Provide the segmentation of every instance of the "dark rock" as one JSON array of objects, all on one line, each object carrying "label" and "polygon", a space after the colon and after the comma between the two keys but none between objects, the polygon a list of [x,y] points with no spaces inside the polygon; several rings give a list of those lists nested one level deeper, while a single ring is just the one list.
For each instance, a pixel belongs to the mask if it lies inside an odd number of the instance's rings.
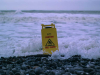
[{"label": "dark rock", "polygon": [[95,73],[95,75],[100,75],[100,72],[96,72],[98,73]]},{"label": "dark rock", "polygon": [[2,65],[0,65],[0,69],[2,69]]},{"label": "dark rock", "polygon": [[49,71],[47,70],[45,70],[44,73],[46,75],[48,75]]},{"label": "dark rock", "polygon": [[56,75],[61,75],[65,73],[65,71],[63,70],[52,70],[55,74]]},{"label": "dark rock", "polygon": [[74,63],[80,61],[81,57],[80,55],[75,55],[68,59],[69,62]]},{"label": "dark rock", "polygon": [[51,63],[50,64],[49,62],[48,67],[50,67],[54,69],[58,68],[57,67],[57,63],[55,62]]},{"label": "dark rock", "polygon": [[20,74],[23,75],[25,75],[25,70],[20,70]]},{"label": "dark rock", "polygon": [[7,59],[7,64],[12,64],[12,61],[8,60]]},{"label": "dark rock", "polygon": [[100,72],[100,69],[95,69],[96,72]]},{"label": "dark rock", "polygon": [[39,66],[38,62],[34,62],[34,66]]},{"label": "dark rock", "polygon": [[65,72],[69,72],[69,68],[65,68]]},{"label": "dark rock", "polygon": [[65,66],[61,66],[61,69],[64,70],[65,70]]},{"label": "dark rock", "polygon": [[53,71],[49,71],[48,75],[55,75],[55,72]]},{"label": "dark rock", "polygon": [[74,74],[75,73],[75,69],[74,68],[70,68],[69,71],[70,73]]},{"label": "dark rock", "polygon": [[41,61],[41,58],[39,57],[37,57],[35,61]]},{"label": "dark rock", "polygon": [[80,61],[81,59],[81,55],[75,55],[71,57],[77,61]]},{"label": "dark rock", "polygon": [[78,66],[76,67],[74,67],[74,69],[79,71],[83,71],[83,68]]},{"label": "dark rock", "polygon": [[92,75],[95,75],[96,72],[94,71],[96,70],[92,71],[88,74]]},{"label": "dark rock", "polygon": [[0,74],[2,75],[6,75],[6,72],[4,70],[0,69]]},{"label": "dark rock", "polygon": [[90,64],[89,65],[91,68],[95,68],[95,65],[94,64]]},{"label": "dark rock", "polygon": [[78,75],[76,74],[70,74],[73,75]]},{"label": "dark rock", "polygon": [[7,69],[11,69],[10,70],[12,69],[12,64],[7,64]]},{"label": "dark rock", "polygon": [[17,59],[16,63],[19,64],[21,64],[23,61],[21,59]]},{"label": "dark rock", "polygon": [[[62,60],[58,59],[50,59],[47,57],[38,57],[40,56],[36,57],[32,56],[14,57],[4,58],[5,57],[0,58],[0,75],[100,75],[100,59],[91,59],[81,58],[81,56],[76,55],[74,56],[70,57],[72,58]],[[62,57],[63,59],[63,56]]]},{"label": "dark rock", "polygon": [[84,75],[84,71],[76,71],[74,72],[78,75]]},{"label": "dark rock", "polygon": [[65,57],[65,55],[61,55],[61,57]]},{"label": "dark rock", "polygon": [[67,65],[66,64],[67,68],[73,68],[73,66],[71,65]]},{"label": "dark rock", "polygon": [[11,71],[10,70],[9,75],[13,75],[15,74]]},{"label": "dark rock", "polygon": [[42,75],[46,75],[44,74],[39,74]]},{"label": "dark rock", "polygon": [[21,75],[20,72],[16,72],[15,75]]},{"label": "dark rock", "polygon": [[30,72],[29,75],[37,75],[33,72]]},{"label": "dark rock", "polygon": [[27,69],[27,65],[23,64],[21,67],[22,70],[26,70]]},{"label": "dark rock", "polygon": [[84,68],[83,70],[86,72],[91,73],[89,72],[93,71],[93,68]]},{"label": "dark rock", "polygon": [[6,75],[9,74],[10,70],[5,70]]},{"label": "dark rock", "polygon": [[[29,75],[30,70],[29,72],[29,70],[25,70],[25,75]],[[34,71],[33,70],[33,72],[34,72]]]},{"label": "dark rock", "polygon": [[0,58],[5,60],[5,58],[3,57]]},{"label": "dark rock", "polygon": [[65,72],[67,73],[63,74],[64,75],[71,75],[70,72]]},{"label": "dark rock", "polygon": [[19,71],[15,68],[12,68],[12,72],[15,73]]},{"label": "dark rock", "polygon": [[63,70],[59,70],[60,73],[63,74],[66,72]]},{"label": "dark rock", "polygon": [[95,66],[95,69],[100,69],[100,66]]},{"label": "dark rock", "polygon": [[38,68],[34,68],[36,69],[34,70],[36,74],[40,74],[43,73],[43,69],[40,67],[36,67]]},{"label": "dark rock", "polygon": [[63,65],[59,62],[57,62],[57,66],[60,67]]},{"label": "dark rock", "polygon": [[7,70],[7,68],[6,67],[2,67],[3,70]]},{"label": "dark rock", "polygon": [[95,65],[99,65],[99,62],[95,62]]},{"label": "dark rock", "polygon": [[80,65],[83,66],[81,65],[86,66],[88,62],[86,61],[80,61]]}]

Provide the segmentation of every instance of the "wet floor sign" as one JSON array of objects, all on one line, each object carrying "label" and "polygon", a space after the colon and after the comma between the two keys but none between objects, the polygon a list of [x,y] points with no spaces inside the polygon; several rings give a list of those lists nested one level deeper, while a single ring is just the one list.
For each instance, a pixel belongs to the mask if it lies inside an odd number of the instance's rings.
[{"label": "wet floor sign", "polygon": [[56,29],[54,24],[48,25],[41,24],[43,25],[41,25],[42,27],[41,33],[42,37],[42,44],[43,50],[43,54],[53,54],[51,53],[55,51],[58,50],[58,45],[57,34]]}]

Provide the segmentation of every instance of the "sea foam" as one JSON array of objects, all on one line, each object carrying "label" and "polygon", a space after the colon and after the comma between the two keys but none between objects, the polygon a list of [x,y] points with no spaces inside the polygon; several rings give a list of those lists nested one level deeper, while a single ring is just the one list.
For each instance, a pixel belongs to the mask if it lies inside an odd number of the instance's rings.
[{"label": "sea foam", "polygon": [[0,12],[0,57],[5,57],[22,56],[39,54],[43,54],[42,48],[41,29],[41,24],[43,24],[47,25],[53,23],[55,24],[57,31],[58,43],[59,47],[59,51],[54,52],[51,56],[52,59],[66,59],[74,55],[80,55],[84,58],[94,59],[99,58],[100,58],[100,14],[86,14],[79,13],[75,14],[69,13],[38,13],[17,11],[15,12]]}]

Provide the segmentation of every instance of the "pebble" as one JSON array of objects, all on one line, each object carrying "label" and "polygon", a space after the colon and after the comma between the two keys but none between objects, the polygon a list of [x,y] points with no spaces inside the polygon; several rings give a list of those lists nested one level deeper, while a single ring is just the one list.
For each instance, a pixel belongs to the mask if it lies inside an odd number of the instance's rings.
[{"label": "pebble", "polygon": [[15,74],[11,71],[10,70],[9,75],[13,75]]},{"label": "pebble", "polygon": [[100,58],[96,59],[89,59],[83,58],[79,55],[75,55],[73,56],[68,59],[61,60],[59,59],[49,59],[49,57],[45,57],[39,56],[38,57],[34,56],[30,56],[14,57],[10,57],[6,58],[2,57],[0,59],[0,75],[100,75]]},{"label": "pebble", "polygon": [[23,64],[21,67],[22,70],[26,70],[27,69],[27,65]]},{"label": "pebble", "polygon": [[20,75],[20,72],[16,72],[15,75]]},{"label": "pebble", "polygon": [[12,72],[15,73],[17,72],[17,69],[16,68],[12,68]]},{"label": "pebble", "polygon": [[64,73],[66,74],[62,74],[65,75],[71,75],[71,73],[69,72]]},{"label": "pebble", "polygon": [[43,69],[40,67],[36,67],[34,71],[35,71],[36,74],[40,74],[43,73]]}]

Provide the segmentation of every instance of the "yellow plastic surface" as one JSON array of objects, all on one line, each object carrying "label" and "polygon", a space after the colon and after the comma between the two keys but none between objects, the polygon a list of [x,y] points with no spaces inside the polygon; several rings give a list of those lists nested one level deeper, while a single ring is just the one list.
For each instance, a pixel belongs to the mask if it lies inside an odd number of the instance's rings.
[{"label": "yellow plastic surface", "polygon": [[[60,50],[58,49],[58,45],[57,34],[56,29],[54,24],[48,25],[41,24],[42,28],[41,30],[42,40],[43,54],[53,54],[51,53],[57,50]],[[51,27],[51,28],[50,29],[50,27]]]}]

